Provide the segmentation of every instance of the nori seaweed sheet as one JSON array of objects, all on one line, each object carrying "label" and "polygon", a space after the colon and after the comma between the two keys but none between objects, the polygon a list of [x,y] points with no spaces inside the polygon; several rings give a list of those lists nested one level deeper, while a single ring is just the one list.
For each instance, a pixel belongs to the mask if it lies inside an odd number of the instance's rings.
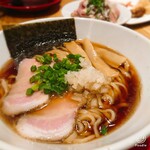
[{"label": "nori seaweed sheet", "polygon": [[36,54],[41,54],[53,48],[54,45],[56,47],[61,45],[65,42],[70,42],[68,41],[76,40],[77,36],[76,38],[75,22],[73,18],[69,19],[59,20],[53,21],[49,21],[37,23],[20,25],[15,26],[5,29],[4,32],[5,37],[8,48],[10,52],[11,57],[18,63],[24,58],[30,58],[34,56]]}]

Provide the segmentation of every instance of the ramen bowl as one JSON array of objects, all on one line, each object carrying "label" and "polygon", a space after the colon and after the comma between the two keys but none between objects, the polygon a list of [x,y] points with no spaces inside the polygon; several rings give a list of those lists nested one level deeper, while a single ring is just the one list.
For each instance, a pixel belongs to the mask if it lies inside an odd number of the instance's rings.
[{"label": "ramen bowl", "polygon": [[[115,50],[127,57],[135,67],[140,78],[141,84],[142,85],[141,90],[140,97],[140,101],[136,108],[134,112],[128,120],[118,128],[109,134],[94,140],[90,141],[86,143],[76,144],[54,144],[48,143],[36,142],[22,138],[17,134],[10,128],[0,119],[0,149],[8,149],[17,150],[22,149],[35,150],[33,149],[40,150],[42,149],[47,150],[93,150],[115,150],[126,149],[144,142],[150,134],[150,116],[149,118],[150,110],[150,100],[149,102],[150,94],[150,82],[149,78],[150,74],[150,58],[149,60],[150,52],[150,41],[146,38],[139,34],[127,28],[107,22],[89,19],[81,18],[63,18],[52,18],[48,19],[34,20],[27,23],[34,24],[38,22],[49,22],[68,19],[73,19],[76,33],[76,39],[82,39],[87,38],[94,42],[102,44]],[[4,32],[0,31],[0,40],[1,44],[0,51],[0,56],[2,56],[0,60],[0,66],[2,66],[10,57],[14,57],[13,52],[9,50],[10,46],[8,42],[5,37]],[[46,30],[46,28],[43,29]]]}]

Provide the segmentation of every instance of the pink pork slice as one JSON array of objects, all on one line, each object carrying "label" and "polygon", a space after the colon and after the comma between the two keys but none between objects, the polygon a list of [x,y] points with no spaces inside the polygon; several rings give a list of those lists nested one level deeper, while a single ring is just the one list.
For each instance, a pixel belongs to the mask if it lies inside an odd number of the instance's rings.
[{"label": "pink pork slice", "polygon": [[115,3],[112,3],[108,1],[108,4],[111,10],[110,11],[109,15],[110,21],[115,23],[115,21],[116,23],[120,15],[120,11]]},{"label": "pink pork slice", "polygon": [[13,84],[11,89],[7,96],[3,99],[3,104],[2,108],[3,112],[7,115],[13,116],[24,112],[30,111],[30,110],[43,105],[49,100],[49,96],[45,94],[40,91],[36,92],[31,96],[27,96],[26,94],[26,90],[32,86],[29,81],[30,77],[34,76],[33,75],[33,74],[30,70],[31,66],[34,65],[39,66],[40,64],[34,59],[28,59],[26,58],[19,64],[18,73],[16,77],[16,82]]},{"label": "pink pork slice", "polygon": [[75,121],[76,112],[78,108],[78,106],[77,102],[74,101],[69,98],[69,96],[64,96],[66,97],[62,97],[56,98],[51,100],[47,107],[29,114],[27,114],[21,117],[18,121],[16,127],[18,133],[24,137],[31,139],[35,139],[53,141],[57,141],[68,136],[72,131],[74,127]]}]

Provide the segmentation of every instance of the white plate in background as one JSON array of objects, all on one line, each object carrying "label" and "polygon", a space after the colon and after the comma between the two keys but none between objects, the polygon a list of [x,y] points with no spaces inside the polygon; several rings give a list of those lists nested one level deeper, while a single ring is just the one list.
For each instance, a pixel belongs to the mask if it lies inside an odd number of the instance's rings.
[{"label": "white plate in background", "polygon": [[[127,21],[131,19],[131,13],[129,9],[124,6],[120,4],[117,4],[117,6],[120,12],[120,15],[116,23],[121,25],[126,23]],[[74,1],[67,4],[63,7],[61,11],[63,16],[66,17],[71,17],[71,13],[77,9],[79,5],[79,3],[82,1],[78,0],[80,1]]]},{"label": "white plate in background", "polygon": [[[137,18],[132,18],[128,21],[127,22],[126,24],[130,25],[134,25],[148,22],[150,21],[150,14],[146,14],[141,17]],[[122,4],[128,8],[130,10],[140,1],[138,0],[108,0],[112,2],[118,2],[116,3]]]},{"label": "white plate in background", "polygon": [[148,22],[150,21],[150,14],[145,14],[144,16],[137,18],[132,18],[128,21],[125,23],[129,25],[134,25]]}]

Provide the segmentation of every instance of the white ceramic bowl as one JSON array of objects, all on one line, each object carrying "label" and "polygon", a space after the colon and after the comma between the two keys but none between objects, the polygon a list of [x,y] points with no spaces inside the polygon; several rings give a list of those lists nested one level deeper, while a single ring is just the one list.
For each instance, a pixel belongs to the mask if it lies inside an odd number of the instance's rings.
[{"label": "white ceramic bowl", "polygon": [[[129,58],[136,68],[141,78],[142,86],[141,101],[136,111],[132,116],[126,123],[116,130],[110,134],[102,138],[83,144],[65,145],[51,144],[47,144],[32,142],[24,139],[17,135],[10,129],[0,120],[0,149],[8,149],[14,150],[18,149],[35,150],[93,150],[91,149],[98,150],[123,150],[135,145],[141,140],[142,142],[150,133],[150,78],[150,58],[149,60],[150,52],[150,41],[141,35],[131,30],[121,26],[106,22],[95,20],[80,18],[76,18],[75,21],[76,30],[77,34],[77,38],[81,39],[87,37],[94,42],[101,43],[118,51],[124,55]],[[10,57],[3,33],[4,32],[0,32],[0,44],[1,42],[0,51],[0,67]],[[49,19],[37,20],[31,22],[40,21],[46,21],[54,19],[65,19],[63,18],[53,18]]]}]

